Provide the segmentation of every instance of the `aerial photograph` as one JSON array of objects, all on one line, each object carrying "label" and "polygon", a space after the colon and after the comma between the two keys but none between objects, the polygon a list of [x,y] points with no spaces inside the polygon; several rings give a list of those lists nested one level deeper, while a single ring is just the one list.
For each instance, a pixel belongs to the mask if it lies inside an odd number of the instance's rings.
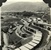
[{"label": "aerial photograph", "polygon": [[24,2],[20,1],[22,2],[16,2],[10,3],[12,2],[8,3],[6,2],[5,4],[7,5],[3,5],[1,8],[1,42],[2,50],[51,50],[51,23],[50,10],[49,6],[43,2]]}]

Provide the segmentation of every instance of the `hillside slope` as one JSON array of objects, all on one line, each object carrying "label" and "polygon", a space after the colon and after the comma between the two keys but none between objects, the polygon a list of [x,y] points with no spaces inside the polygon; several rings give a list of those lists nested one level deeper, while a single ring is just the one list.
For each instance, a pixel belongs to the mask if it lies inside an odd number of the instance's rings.
[{"label": "hillside slope", "polygon": [[12,4],[1,7],[1,10],[4,11],[11,12],[15,12],[26,11],[30,11],[34,12],[38,10],[41,10],[42,8],[42,10],[48,7],[48,5],[42,2],[37,2],[33,3],[29,2],[18,2],[16,3],[12,3]]}]

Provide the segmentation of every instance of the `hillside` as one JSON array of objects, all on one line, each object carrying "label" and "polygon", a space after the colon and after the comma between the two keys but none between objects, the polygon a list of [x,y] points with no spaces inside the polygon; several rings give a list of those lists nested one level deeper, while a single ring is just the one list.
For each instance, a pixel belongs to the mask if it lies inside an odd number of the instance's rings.
[{"label": "hillside", "polygon": [[30,11],[34,12],[39,10],[43,10],[48,7],[48,5],[42,2],[37,2],[33,3],[29,2],[18,2],[16,3],[12,3],[12,4],[1,7],[2,12],[3,11],[10,12],[17,12],[26,11]]}]

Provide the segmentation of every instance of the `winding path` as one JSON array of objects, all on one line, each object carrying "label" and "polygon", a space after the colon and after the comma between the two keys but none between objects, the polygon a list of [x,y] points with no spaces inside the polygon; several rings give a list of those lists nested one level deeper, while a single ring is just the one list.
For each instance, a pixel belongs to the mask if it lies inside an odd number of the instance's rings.
[{"label": "winding path", "polygon": [[[19,48],[16,48],[15,50],[30,50],[39,44],[42,38],[42,32],[36,29],[32,28],[34,31],[36,31],[36,33],[32,32],[31,33],[33,33],[33,35],[31,36],[32,37],[32,40],[30,42],[25,43],[24,45],[20,46]],[[28,34],[27,32],[31,32],[27,29],[26,28],[23,27],[22,30],[23,33],[27,33]],[[26,42],[26,40],[23,43]],[[31,27],[29,27],[30,29]],[[23,29],[23,28],[25,28]],[[28,39],[29,40],[29,38]],[[24,29],[25,29],[25,30]],[[20,30],[21,31],[21,30]],[[27,31],[27,32],[26,32]]]}]

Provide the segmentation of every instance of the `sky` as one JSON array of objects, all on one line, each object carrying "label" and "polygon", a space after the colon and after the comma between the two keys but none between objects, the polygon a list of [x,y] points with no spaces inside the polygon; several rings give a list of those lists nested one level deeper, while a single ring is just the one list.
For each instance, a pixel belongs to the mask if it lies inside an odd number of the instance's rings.
[{"label": "sky", "polygon": [[6,5],[11,4],[17,2],[43,2],[43,0],[7,0],[4,4],[3,2],[3,6]]}]

